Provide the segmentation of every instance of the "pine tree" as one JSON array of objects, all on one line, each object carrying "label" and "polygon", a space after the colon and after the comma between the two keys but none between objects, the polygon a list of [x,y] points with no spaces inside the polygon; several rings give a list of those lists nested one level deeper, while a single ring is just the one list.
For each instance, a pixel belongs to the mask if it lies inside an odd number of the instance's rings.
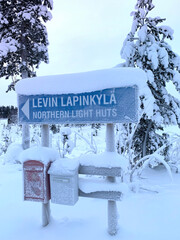
[{"label": "pine tree", "polygon": [[155,99],[153,107],[153,116],[149,118],[145,108],[144,113],[139,123],[133,138],[133,143],[132,145],[138,158],[152,153],[167,141],[167,134],[158,134],[157,130],[163,130],[164,125],[177,124],[180,128],[180,101],[169,93],[166,87],[168,82],[172,82],[179,93],[180,91],[180,57],[172,50],[166,40],[173,40],[173,31],[170,27],[163,25],[159,25],[166,19],[158,17],[152,18],[147,16],[154,7],[151,0],[137,0],[135,10],[131,14],[133,17],[133,22],[131,30],[124,42],[121,52],[121,57],[126,60],[123,66],[130,67],[138,67],[142,69],[147,73],[148,79],[148,85]]},{"label": "pine tree", "polygon": [[53,4],[52,0],[2,0],[0,3],[0,77],[6,77],[7,79],[11,76],[14,82],[18,78],[32,77],[36,75],[34,68],[38,68],[40,63],[42,62],[48,63],[48,41],[46,28],[43,23],[51,19],[51,14],[49,10],[53,8]]},{"label": "pine tree", "polygon": [[[7,90],[11,90],[18,79],[32,77],[36,75],[34,68],[38,68],[40,63],[42,62],[48,63],[48,41],[46,28],[43,23],[47,22],[52,17],[49,9],[51,10],[53,6],[53,0],[2,0],[0,3],[0,77],[12,78],[12,83]],[[28,148],[30,144],[29,128],[28,125],[23,125],[22,143],[24,149]]]}]

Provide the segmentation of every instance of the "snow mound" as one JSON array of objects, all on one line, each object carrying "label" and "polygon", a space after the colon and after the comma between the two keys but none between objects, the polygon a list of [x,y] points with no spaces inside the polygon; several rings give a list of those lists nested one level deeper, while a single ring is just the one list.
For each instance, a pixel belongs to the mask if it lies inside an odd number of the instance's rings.
[{"label": "snow mound", "polygon": [[55,150],[51,148],[45,147],[36,147],[29,148],[25,150],[20,154],[19,158],[21,162],[24,162],[30,160],[34,160],[42,162],[45,166],[46,165],[50,162],[52,162],[58,159],[59,159],[59,155],[58,151]]},{"label": "snow mound", "polygon": [[86,166],[102,167],[109,168],[116,167],[120,167],[125,171],[127,170],[128,166],[128,160],[121,155],[115,152],[104,152],[100,154],[92,154],[84,155],[78,158],[79,161],[81,165]]},{"label": "snow mound", "polygon": [[5,155],[4,156],[4,163],[12,163],[10,164],[20,163],[19,158],[19,156],[23,150],[22,146],[21,144],[13,143],[11,144],[10,144]]},{"label": "snow mound", "polygon": [[124,194],[128,194],[129,192],[129,188],[127,184],[125,183],[116,182],[118,183],[112,183],[108,182],[108,180],[100,178],[90,177],[85,176],[87,177],[83,178],[79,178],[79,187],[84,193],[88,193],[102,191],[107,191],[112,192],[110,191],[120,192]]},{"label": "snow mound", "polygon": [[79,162],[77,160],[64,158],[60,158],[59,160],[55,161],[52,163],[48,172],[49,174],[56,175],[70,175],[74,173],[74,171],[76,171],[77,170],[79,166]]},{"label": "snow mound", "polygon": [[32,78],[23,79],[17,83],[15,87],[17,94],[27,95],[50,94],[63,94],[78,93],[96,91],[109,88],[124,87],[136,85],[139,87],[139,91],[140,95],[148,94],[149,90],[147,83],[147,77],[144,71],[140,69],[136,68],[132,68],[116,68],[99,70],[79,73],[67,74],[47,76],[36,77]]}]

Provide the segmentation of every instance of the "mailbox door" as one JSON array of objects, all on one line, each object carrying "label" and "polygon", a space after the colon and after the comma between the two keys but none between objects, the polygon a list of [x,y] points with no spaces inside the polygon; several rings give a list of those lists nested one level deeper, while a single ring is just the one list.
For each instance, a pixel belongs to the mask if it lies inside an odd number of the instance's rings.
[{"label": "mailbox door", "polygon": [[78,188],[77,173],[75,173],[75,175],[70,176],[52,175],[52,174],[50,175],[51,191],[51,199],[52,203],[62,204],[67,205],[75,205],[78,199]]},{"label": "mailbox door", "polygon": [[45,191],[44,188],[44,166],[41,162],[33,160],[29,160],[24,163],[24,200],[28,200],[44,202],[45,195],[44,192]]}]

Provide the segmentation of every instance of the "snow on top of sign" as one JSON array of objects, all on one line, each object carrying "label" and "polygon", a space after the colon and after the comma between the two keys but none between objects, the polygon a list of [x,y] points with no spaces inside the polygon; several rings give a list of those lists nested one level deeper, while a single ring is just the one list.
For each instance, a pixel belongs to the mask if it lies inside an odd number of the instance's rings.
[{"label": "snow on top of sign", "polygon": [[45,147],[33,147],[25,150],[20,154],[19,159],[22,163],[23,162],[30,160],[34,160],[42,162],[45,166],[46,165],[50,162],[52,162],[58,159],[59,157],[59,155],[57,151],[51,148]]},{"label": "snow on top of sign", "polygon": [[101,178],[89,177],[85,176],[87,177],[81,178],[79,178],[79,186],[80,190],[84,192],[84,193],[88,193],[100,191],[116,191],[120,192],[124,194],[127,194],[129,191],[128,185],[126,183],[118,182],[113,183],[113,184],[109,182],[108,181],[107,179],[105,180]]},{"label": "snow on top of sign", "polygon": [[128,160],[122,156],[115,152],[104,152],[100,154],[92,154],[84,155],[78,158],[79,161],[81,165],[86,166],[103,167],[109,168],[116,167],[120,167],[125,171],[127,170],[128,166]]},{"label": "snow on top of sign", "polygon": [[148,80],[146,74],[143,70],[136,68],[114,68],[110,69],[106,69],[86,72],[69,74],[57,75],[36,77],[32,78],[23,79],[17,83],[15,88],[17,93],[20,95],[29,95],[52,94],[68,94],[72,93],[76,94],[78,93],[96,91],[109,88],[122,87],[137,85],[140,91],[140,95],[146,93],[147,93],[148,89],[146,81]]},{"label": "snow on top of sign", "polygon": [[125,171],[127,170],[128,166],[128,160],[122,156],[115,152],[103,152],[105,153],[97,154],[91,154],[83,155],[77,158],[70,159],[66,158],[62,158],[58,159],[52,163],[50,168],[48,172],[54,175],[65,174],[69,175],[70,174],[78,168],[79,164],[85,166],[104,167],[109,168],[116,167],[120,167]]}]

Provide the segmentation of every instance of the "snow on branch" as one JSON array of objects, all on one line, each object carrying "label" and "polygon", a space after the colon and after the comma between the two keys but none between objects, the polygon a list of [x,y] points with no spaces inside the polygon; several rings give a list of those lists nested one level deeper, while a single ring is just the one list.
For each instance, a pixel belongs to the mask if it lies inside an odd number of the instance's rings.
[{"label": "snow on branch", "polygon": [[[144,156],[144,157],[137,161],[135,165],[131,171],[130,176],[130,182],[134,181],[133,180],[133,175],[138,166],[142,164],[140,173],[150,164],[158,165],[157,164],[157,162],[163,164],[167,170],[169,175],[171,179],[172,180],[173,180],[170,166],[168,164],[164,159],[164,157],[160,154],[168,145],[169,144],[165,144],[159,148],[152,154]],[[172,145],[178,139],[174,138],[169,145]]]}]

